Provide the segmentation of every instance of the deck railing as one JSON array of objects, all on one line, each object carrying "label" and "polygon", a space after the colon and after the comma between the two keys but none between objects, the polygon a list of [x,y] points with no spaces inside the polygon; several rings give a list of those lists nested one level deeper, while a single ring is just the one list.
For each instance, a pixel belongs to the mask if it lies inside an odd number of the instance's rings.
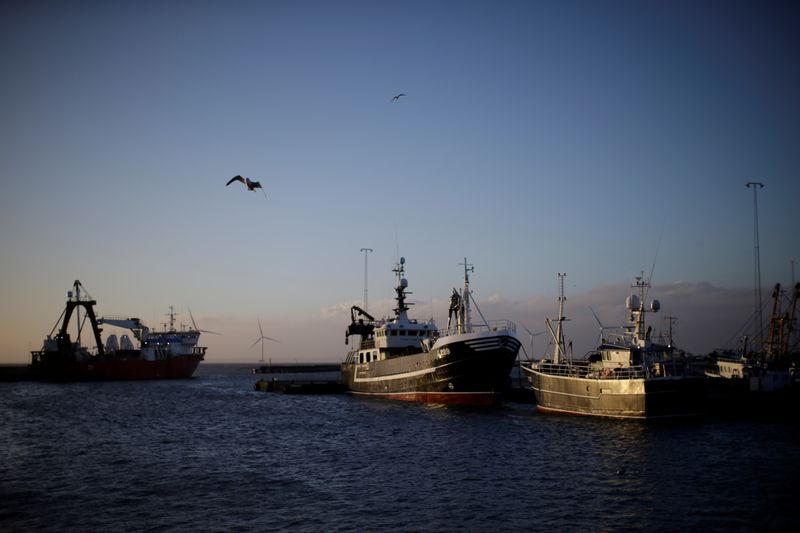
[{"label": "deck railing", "polygon": [[516,332],[516,326],[514,322],[507,320],[494,320],[487,323],[473,323],[469,329],[455,324],[448,327],[440,328],[438,332],[439,337],[464,333],[493,332]]},{"label": "deck railing", "polygon": [[616,369],[596,367],[588,363],[582,362],[570,364],[561,364],[541,362],[532,364],[533,369],[549,375],[590,379],[609,379],[613,380],[630,379],[641,379],[647,377],[649,373],[647,368],[641,366],[625,367]]}]

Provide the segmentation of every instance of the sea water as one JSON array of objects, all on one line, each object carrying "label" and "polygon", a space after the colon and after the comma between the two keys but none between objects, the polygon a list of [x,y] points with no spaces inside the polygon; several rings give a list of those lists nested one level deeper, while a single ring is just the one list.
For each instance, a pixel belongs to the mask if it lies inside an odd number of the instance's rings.
[{"label": "sea water", "polygon": [[638,422],[539,414],[532,405],[507,403],[492,409],[458,408],[355,398],[344,395],[291,395],[257,392],[248,366],[203,364],[190,380],[59,384],[35,383],[0,383],[0,527],[4,531],[684,531],[789,530],[797,525],[796,485],[800,475],[800,427],[793,421],[726,418],[665,425]]}]

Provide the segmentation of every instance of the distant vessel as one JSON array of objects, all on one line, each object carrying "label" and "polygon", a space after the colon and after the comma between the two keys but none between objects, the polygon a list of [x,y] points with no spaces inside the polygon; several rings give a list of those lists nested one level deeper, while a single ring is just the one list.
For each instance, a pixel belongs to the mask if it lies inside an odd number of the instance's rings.
[{"label": "distant vessel", "polygon": [[431,403],[480,405],[489,405],[497,401],[508,385],[510,372],[520,347],[513,321],[498,321],[473,324],[471,320],[471,292],[469,286],[469,274],[471,267],[464,260],[464,286],[461,291],[453,290],[447,328],[439,331],[433,321],[420,322],[407,316],[410,304],[406,302],[408,282],[404,276],[405,258],[401,258],[393,272],[397,275],[395,317],[376,321],[368,312],[354,305],[351,310],[351,323],[346,333],[346,341],[352,336],[358,336],[357,343],[341,366],[342,380],[348,392],[357,395]]},{"label": "distant vessel", "polygon": [[[206,348],[197,346],[200,334],[196,328],[177,331],[174,326],[174,313],[170,310],[169,328],[162,331],[152,331],[137,318],[97,318],[94,311],[95,302],[76,279],[73,291],[69,291],[65,309],[60,319],[61,327],[54,336],[58,323],[46,338],[41,350],[32,352],[31,374],[34,378],[50,381],[124,380],[190,378],[205,355]],[[136,348],[127,334],[118,339],[115,335],[110,335],[103,346],[99,324],[107,324],[130,329],[140,346]],[[88,317],[96,350],[92,351],[81,344],[81,334]],[[73,342],[68,331],[73,312],[76,316],[77,340]],[[81,322],[80,308],[85,309],[85,316]]]},{"label": "distant vessel", "polygon": [[796,329],[795,325],[797,304],[800,297],[800,282],[793,287],[789,304],[785,310],[781,310],[781,284],[776,284],[773,290],[773,306],[768,329],[766,342],[754,349],[748,348],[748,338],[744,336],[744,341],[740,351],[715,352],[711,354],[705,373],[711,380],[709,384],[709,396],[714,408],[723,410],[760,409],[776,409],[796,395],[797,366],[800,362],[795,341]]},{"label": "distant vessel", "polygon": [[[625,302],[630,314],[630,325],[625,327],[612,339],[603,339],[602,344],[583,361],[573,362],[566,355],[563,334],[564,308],[563,277],[560,273],[559,315],[555,331],[549,319],[545,322],[554,342],[553,360],[543,360],[522,366],[534,392],[539,411],[623,418],[645,419],[701,415],[704,410],[704,378],[691,372],[682,352],[673,347],[671,341],[667,344],[652,342],[651,327],[645,328],[644,290],[650,286],[641,275],[633,287],[639,290],[639,295],[631,294]],[[661,307],[657,299],[651,303],[650,311],[658,311]]]}]

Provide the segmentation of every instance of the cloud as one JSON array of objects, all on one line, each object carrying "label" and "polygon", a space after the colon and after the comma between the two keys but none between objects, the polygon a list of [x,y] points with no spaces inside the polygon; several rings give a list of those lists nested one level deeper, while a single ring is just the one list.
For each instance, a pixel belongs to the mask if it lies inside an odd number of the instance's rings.
[{"label": "cloud", "polygon": [[320,308],[320,313],[321,317],[326,320],[337,318],[348,317],[350,310],[353,305],[359,305],[359,302],[353,300],[346,302],[342,302]]},{"label": "cloud", "polygon": [[[752,290],[720,288],[707,282],[675,282],[652,287],[648,292],[647,300],[659,299],[662,309],[657,313],[648,314],[647,319],[656,332],[668,333],[670,322],[665,317],[672,317],[673,335],[676,345],[692,353],[704,354],[716,348],[735,347],[744,326],[752,315]],[[565,325],[565,336],[574,342],[576,353],[583,353],[595,347],[600,331],[600,326],[592,313],[593,309],[604,327],[623,326],[629,317],[624,302],[632,289],[626,284],[602,285],[588,291],[571,294],[566,292],[565,315],[569,320]],[[535,332],[543,330],[545,317],[556,318],[558,311],[556,294],[547,297],[539,295],[523,300],[511,301],[493,297],[477,301],[484,315],[513,320]],[[547,348],[543,337],[537,339],[542,346],[537,353]],[[520,336],[528,336],[520,326]]]}]

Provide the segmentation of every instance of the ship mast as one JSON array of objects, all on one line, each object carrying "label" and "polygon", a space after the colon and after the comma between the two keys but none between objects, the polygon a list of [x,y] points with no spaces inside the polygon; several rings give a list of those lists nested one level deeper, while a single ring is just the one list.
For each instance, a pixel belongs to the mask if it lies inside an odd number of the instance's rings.
[{"label": "ship mast", "polygon": [[66,352],[72,352],[73,348],[70,344],[68,330],[73,311],[76,312],[77,326],[77,341],[74,346],[81,347],[80,339],[82,327],[80,316],[80,306],[85,307],[86,315],[84,319],[88,318],[91,324],[95,339],[98,354],[101,355],[104,353],[100,335],[100,330],[93,309],[96,301],[92,300],[88,292],[84,289],[85,296],[81,295],[82,284],[77,280],[74,281],[74,296],[72,291],[68,291],[68,299],[66,308],[63,314],[63,322],[57,338],[59,343],[59,350]]},{"label": "ship mast", "polygon": [[[631,312],[630,322],[633,324],[633,340],[635,345],[640,348],[646,347],[650,341],[652,328],[650,325],[645,331],[645,313],[650,312],[659,312],[661,304],[658,300],[652,300],[649,306],[649,310],[645,308],[645,298],[647,291],[651,286],[643,271],[641,275],[636,277],[636,283],[630,287],[638,289],[640,295],[632,294],[626,299],[626,306]],[[671,322],[670,324],[670,336],[671,338]],[[673,343],[670,338],[670,346]]]},{"label": "ship mast", "polygon": [[564,278],[566,277],[566,273],[558,273],[559,281],[559,295],[558,299],[559,305],[559,309],[558,322],[556,332],[556,351],[560,354],[560,358],[566,358],[564,347],[563,330],[563,321],[565,320],[564,313],[564,307],[566,299],[564,295]]},{"label": "ship mast", "polygon": [[639,297],[638,306],[632,304],[633,319],[635,322],[635,327],[634,334],[637,341],[641,341],[645,340],[644,328],[645,322],[645,311],[644,307],[645,293],[645,289],[649,289],[650,285],[644,277],[644,272],[642,275],[636,277],[636,282],[631,288],[639,288]]},{"label": "ship mast", "polygon": [[564,306],[566,299],[564,295],[564,279],[567,273],[558,273],[559,281],[559,295],[557,300],[559,303],[559,309],[556,329],[554,332],[550,319],[546,318],[545,322],[554,343],[554,347],[553,360],[554,364],[560,364],[562,360],[566,359],[566,355],[564,347],[563,330],[563,323],[566,319],[564,316]]},{"label": "ship mast", "polygon": [[783,332],[784,317],[781,313],[780,307],[781,291],[781,286],[778,282],[774,287],[772,295],[773,301],[773,306],[770,321],[765,354],[766,361],[772,361],[775,357],[775,350],[776,342],[780,347],[783,344],[781,336]]},{"label": "ship mast", "polygon": [[459,265],[464,265],[464,286],[461,301],[462,299],[463,311],[462,320],[460,326],[460,332],[464,333],[471,332],[472,328],[471,321],[471,316],[470,297],[471,293],[469,283],[469,272],[474,272],[474,266],[468,263],[465,256],[464,262]]},{"label": "ship mast", "polygon": [[408,285],[407,280],[403,277],[404,273],[404,268],[405,258],[401,257],[399,262],[393,270],[396,274],[397,278],[397,285],[395,289],[397,293],[396,299],[397,301],[397,306],[394,310],[398,318],[402,318],[407,319],[406,312],[409,308],[409,304],[405,303],[406,292],[405,291]]},{"label": "ship mast", "polygon": [[[80,309],[79,305],[76,309],[77,339],[77,346],[80,347],[81,345],[81,332]],[[77,280],[75,280],[74,285],[76,302],[80,302],[80,289],[81,283]]]},{"label": "ship mast", "polygon": [[170,306],[170,312],[166,315],[169,316],[169,329],[170,333],[175,331],[174,325],[175,319],[174,306]]},{"label": "ship mast", "polygon": [[787,356],[789,352],[791,339],[794,330],[795,316],[797,306],[797,302],[800,297],[800,282],[793,285],[793,293],[786,321],[786,332],[783,338],[780,353],[782,358],[783,357]]}]

